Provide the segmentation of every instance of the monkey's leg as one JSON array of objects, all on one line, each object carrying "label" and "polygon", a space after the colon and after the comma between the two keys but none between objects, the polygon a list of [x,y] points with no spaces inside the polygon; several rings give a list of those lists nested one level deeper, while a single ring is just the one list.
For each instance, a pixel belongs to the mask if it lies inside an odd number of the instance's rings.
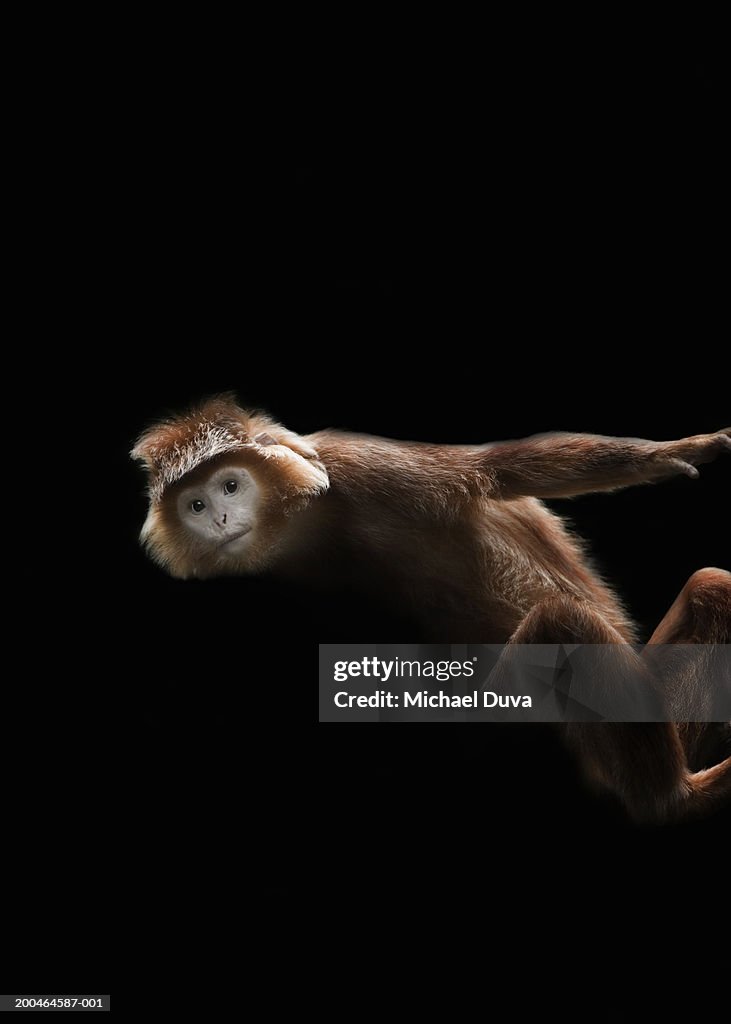
[{"label": "monkey's leg", "polygon": [[496,497],[532,496],[542,498],[564,497],[595,491],[610,490],[658,480],[680,474],[698,477],[697,465],[710,461],[723,452],[731,452],[731,427],[714,434],[699,435],[681,440],[664,442],[563,433],[536,436],[522,440],[486,446],[479,454],[480,470],[490,478]]},{"label": "monkey's leg", "polygon": [[697,571],[692,575],[651,637],[649,644],[731,644],[731,572],[718,568],[706,568]]},{"label": "monkey's leg", "polygon": [[697,722],[681,720],[692,717],[693,711],[703,707],[707,718],[715,718],[718,706],[714,712],[714,688],[725,688],[726,696],[721,698],[721,709],[728,715],[728,695],[731,691],[731,671],[725,645],[731,644],[731,573],[715,568],[705,568],[693,574],[651,637],[646,653],[657,675],[668,688],[670,705],[679,722],[678,727],[689,765],[696,770],[715,766],[698,780],[698,784],[711,785],[714,778],[728,774],[730,769],[719,764],[731,754],[731,728],[729,724],[715,721]]},{"label": "monkey's leg", "polygon": [[[633,723],[570,723],[564,726],[568,741],[578,755],[583,770],[588,779],[618,796],[634,819],[642,821],[659,821],[682,816],[694,810],[701,810],[706,801],[699,801],[696,794],[707,786],[689,770],[676,725],[664,722]],[[498,679],[501,673],[510,671],[511,647],[516,644],[580,643],[606,645],[606,659],[603,667],[614,685],[634,685],[650,671],[649,667],[594,608],[566,597],[545,600],[532,609],[515,632],[493,671]],[[718,784],[714,784],[712,798],[717,800],[721,795]]]}]

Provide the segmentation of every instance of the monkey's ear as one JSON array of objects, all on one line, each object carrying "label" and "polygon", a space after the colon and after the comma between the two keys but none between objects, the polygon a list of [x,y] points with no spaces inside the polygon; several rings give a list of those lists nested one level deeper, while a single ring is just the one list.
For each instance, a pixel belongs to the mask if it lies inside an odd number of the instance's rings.
[{"label": "monkey's ear", "polygon": [[154,457],[153,458],[154,444],[153,435],[152,431],[149,431],[138,438],[134,446],[129,453],[131,458],[140,463],[147,468],[152,468]]},{"label": "monkey's ear", "polygon": [[286,494],[289,502],[307,502],[314,495],[325,491],[330,487],[329,477],[316,449],[308,440],[282,426],[263,413],[252,413],[249,422],[250,446],[257,456],[256,463],[269,487]]},{"label": "monkey's ear", "polygon": [[139,437],[130,453],[130,457],[141,464],[150,472],[154,472],[160,460],[161,455],[169,444],[173,443],[166,425],[161,425],[156,428],[151,428]]},{"label": "monkey's ear", "polygon": [[249,422],[249,428],[253,442],[261,447],[267,447],[279,445],[287,447],[305,459],[319,459],[318,453],[315,448],[302,437],[277,423],[264,414],[253,413]]},{"label": "monkey's ear", "polygon": [[269,434],[265,432],[261,432],[254,436],[254,441],[258,444],[263,447],[277,444],[277,441]]}]

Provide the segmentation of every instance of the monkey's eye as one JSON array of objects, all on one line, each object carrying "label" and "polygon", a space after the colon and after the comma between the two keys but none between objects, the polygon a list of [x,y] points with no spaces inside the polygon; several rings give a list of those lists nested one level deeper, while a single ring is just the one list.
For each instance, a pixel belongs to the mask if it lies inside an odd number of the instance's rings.
[{"label": "monkey's eye", "polygon": [[238,489],[238,483],[232,479],[225,482],[223,488],[225,494],[231,494],[235,493]]},{"label": "monkey's eye", "polygon": [[201,499],[196,499],[190,502],[190,508],[194,515],[200,515],[204,511],[206,507],[205,503]]}]

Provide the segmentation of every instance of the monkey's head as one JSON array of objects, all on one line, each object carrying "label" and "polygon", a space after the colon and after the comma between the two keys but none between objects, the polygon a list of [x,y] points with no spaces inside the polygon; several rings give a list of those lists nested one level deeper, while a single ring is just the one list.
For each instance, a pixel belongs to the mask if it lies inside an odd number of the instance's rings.
[{"label": "monkey's head", "polygon": [[184,414],[164,420],[143,433],[130,454],[144,465],[148,475],[149,511],[139,539],[153,560],[177,578],[196,578],[257,572],[271,564],[286,544],[294,513],[302,510],[329,486],[328,476],[314,449],[307,441],[261,414],[243,411],[232,395],[222,395],[207,401]]}]

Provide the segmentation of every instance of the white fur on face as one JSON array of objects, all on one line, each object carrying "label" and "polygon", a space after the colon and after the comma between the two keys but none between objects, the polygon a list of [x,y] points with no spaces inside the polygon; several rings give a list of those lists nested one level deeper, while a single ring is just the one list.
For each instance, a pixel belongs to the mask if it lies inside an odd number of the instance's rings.
[{"label": "white fur on face", "polygon": [[250,474],[244,468],[223,466],[215,469],[206,481],[182,489],[177,498],[177,508],[180,519],[185,526],[199,541],[203,541],[209,549],[214,549],[223,557],[240,555],[251,541],[251,533],[255,525],[259,489]]}]

